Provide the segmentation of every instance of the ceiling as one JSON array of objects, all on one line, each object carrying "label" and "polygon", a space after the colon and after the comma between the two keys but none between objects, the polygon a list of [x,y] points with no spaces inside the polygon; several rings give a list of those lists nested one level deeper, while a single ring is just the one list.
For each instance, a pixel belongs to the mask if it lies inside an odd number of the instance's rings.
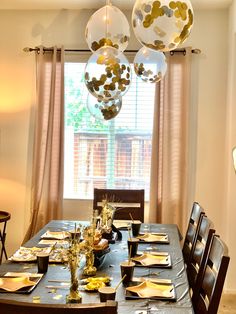
[{"label": "ceiling", "polygon": [[[96,9],[101,7],[106,4],[106,0],[0,0],[0,9],[17,9],[21,10],[30,9]],[[227,8],[233,0],[191,0],[194,9],[216,9]],[[132,9],[132,8],[136,0],[111,0],[112,4],[123,10],[128,9]]]}]

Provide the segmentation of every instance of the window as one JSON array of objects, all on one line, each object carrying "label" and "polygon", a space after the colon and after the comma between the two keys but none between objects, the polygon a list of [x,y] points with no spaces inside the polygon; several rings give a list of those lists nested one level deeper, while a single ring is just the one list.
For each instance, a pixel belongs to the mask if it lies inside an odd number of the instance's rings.
[{"label": "window", "polygon": [[96,120],[89,112],[87,108],[87,100],[88,92],[83,80],[83,74],[86,63],[78,62],[66,62],[65,67],[65,151],[64,198],[76,198],[80,199],[93,198],[93,188],[116,188],[133,189],[144,188],[147,198],[149,193],[151,150],[152,124],[155,88],[155,84],[149,84],[142,81],[133,74],[132,78],[132,82],[129,90],[122,99],[122,107],[120,112],[114,119],[107,121]]}]

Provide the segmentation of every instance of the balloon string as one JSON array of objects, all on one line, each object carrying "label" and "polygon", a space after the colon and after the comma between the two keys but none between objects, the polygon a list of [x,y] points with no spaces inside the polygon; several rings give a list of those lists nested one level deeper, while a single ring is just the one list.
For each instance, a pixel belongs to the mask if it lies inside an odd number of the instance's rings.
[{"label": "balloon string", "polygon": [[111,1],[110,0],[106,0],[106,22],[105,20],[106,24],[106,40],[108,37],[108,22],[109,24],[108,17],[108,6],[112,5],[111,4]]}]

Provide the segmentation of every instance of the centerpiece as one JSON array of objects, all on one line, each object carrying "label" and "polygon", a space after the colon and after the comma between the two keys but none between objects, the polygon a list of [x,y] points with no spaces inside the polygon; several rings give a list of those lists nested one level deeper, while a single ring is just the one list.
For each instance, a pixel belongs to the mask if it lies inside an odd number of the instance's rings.
[{"label": "centerpiece", "polygon": [[[81,251],[80,247],[80,243],[77,237],[72,235],[69,239],[68,250],[67,248],[68,267],[70,271],[71,277],[71,281],[69,294],[66,297],[66,302],[69,303],[80,303],[82,299],[78,289],[79,285],[77,271],[77,269],[80,263],[80,255]],[[77,231],[76,224],[75,226],[75,231]]]},{"label": "centerpiece", "polygon": [[111,243],[114,243],[116,239],[117,233],[116,235],[113,231],[113,221],[116,208],[110,204],[108,199],[106,197],[102,202],[102,207],[98,221],[99,225],[99,227],[102,233],[102,237],[109,240],[108,241]]},{"label": "centerpiece", "polygon": [[95,275],[97,270],[95,266],[94,265],[94,255],[93,250],[96,225],[93,222],[91,225],[84,228],[83,235],[84,240],[82,243],[83,249],[85,256],[86,260],[86,264],[83,270],[83,274],[88,276]]}]

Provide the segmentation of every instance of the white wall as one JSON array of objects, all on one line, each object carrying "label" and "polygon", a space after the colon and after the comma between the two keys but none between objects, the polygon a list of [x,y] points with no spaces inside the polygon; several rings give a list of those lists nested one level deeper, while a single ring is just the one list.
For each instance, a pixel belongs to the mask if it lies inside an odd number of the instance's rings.
[{"label": "white wall", "polygon": [[236,255],[235,242],[234,244],[236,234],[235,230],[236,222],[236,199],[235,195],[236,187],[236,174],[234,171],[232,164],[232,149],[236,144],[236,125],[235,121],[236,115],[236,105],[235,107],[236,91],[235,87],[236,85],[236,13],[236,1],[234,0],[229,10],[230,14],[229,25],[229,51],[228,58],[229,56],[228,69],[228,91],[226,119],[226,126],[225,167],[225,187],[226,191],[225,196],[225,208],[224,208],[226,216],[226,241],[228,245],[229,249],[229,253],[231,258],[229,272],[228,271],[227,288],[231,291],[236,292]]},{"label": "white wall", "polygon": [[222,214],[224,197],[224,159],[226,111],[226,92],[228,45],[227,39],[228,25],[227,21],[228,17],[227,11],[222,11],[203,11],[195,17],[195,23],[191,39],[190,40],[194,45],[202,50],[201,55],[197,57],[198,69],[198,75],[197,82],[193,82],[193,89],[196,83],[197,92],[195,96],[196,106],[197,134],[196,173],[195,200],[200,202],[214,222],[217,229],[220,233],[224,232],[224,226],[222,223]]},{"label": "white wall", "polygon": [[[66,48],[79,48],[88,49],[84,37],[84,29],[91,12],[83,10],[79,11],[72,11],[63,10],[59,11],[0,11],[0,154],[0,208],[10,211],[13,219],[9,223],[7,244],[9,252],[13,251],[19,246],[29,220],[29,205],[33,128],[33,116],[35,85],[34,75],[35,71],[34,55],[22,52],[23,48],[27,46],[33,47],[40,44],[47,46],[64,44]],[[235,211],[227,209],[226,203],[228,199],[226,187],[227,168],[226,160],[230,163],[230,158],[226,158],[225,147],[232,130],[226,131],[227,112],[226,99],[227,86],[228,38],[228,13],[225,9],[216,11],[195,11],[195,24],[190,38],[185,44],[202,49],[202,55],[194,56],[193,93],[193,109],[195,114],[192,119],[197,128],[193,133],[193,142],[196,142],[196,163],[192,169],[196,168],[196,172],[193,176],[195,190],[193,199],[200,202],[214,222],[217,229],[229,244],[231,255],[236,255],[236,250],[229,240],[233,232],[233,220],[235,220]],[[82,202],[82,208],[76,201],[70,202],[66,199],[64,214],[65,218],[86,218],[86,209],[91,208],[91,203]],[[128,49],[134,49],[140,46],[133,38]],[[236,280],[230,280],[228,285],[229,289],[236,289]],[[232,260],[230,273],[235,274],[236,263]],[[232,177],[230,184],[235,186],[236,177]],[[231,222],[229,231],[226,227],[226,221]]]}]

